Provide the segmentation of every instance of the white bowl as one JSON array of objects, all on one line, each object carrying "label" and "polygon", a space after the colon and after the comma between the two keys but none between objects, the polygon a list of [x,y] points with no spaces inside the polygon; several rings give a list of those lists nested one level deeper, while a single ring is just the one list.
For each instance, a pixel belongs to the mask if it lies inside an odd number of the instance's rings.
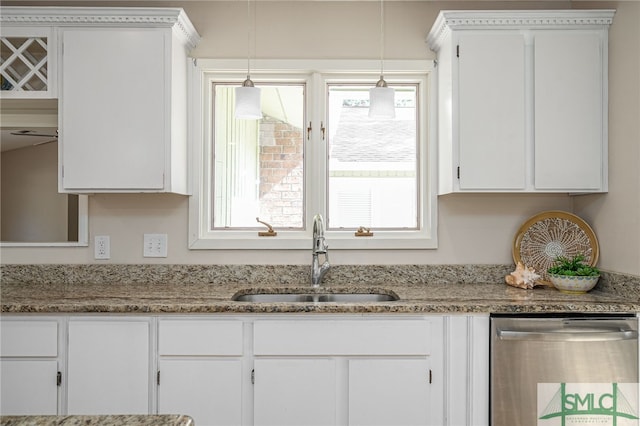
[{"label": "white bowl", "polygon": [[600,277],[601,276],[571,276],[552,274],[548,274],[548,276],[553,285],[560,291],[565,293],[580,294],[585,293],[593,288],[597,283]]}]

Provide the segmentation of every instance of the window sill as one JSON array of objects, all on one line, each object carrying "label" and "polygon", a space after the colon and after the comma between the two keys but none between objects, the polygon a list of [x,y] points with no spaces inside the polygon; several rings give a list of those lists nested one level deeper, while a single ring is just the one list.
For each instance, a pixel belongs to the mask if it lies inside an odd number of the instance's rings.
[{"label": "window sill", "polygon": [[[227,233],[223,232],[214,233],[206,238],[193,238],[189,244],[189,249],[197,250],[202,249],[241,250],[279,249],[283,250],[312,249],[312,236],[294,232],[288,233],[279,231],[276,237],[258,237],[257,232],[231,232]],[[354,237],[352,232],[336,232],[326,231],[325,236],[330,250],[358,250],[375,249],[379,250],[390,249],[398,250],[405,249],[437,249],[437,239],[434,235],[430,237],[423,233],[413,232],[409,235],[401,232],[374,232],[374,236],[368,237]]]}]

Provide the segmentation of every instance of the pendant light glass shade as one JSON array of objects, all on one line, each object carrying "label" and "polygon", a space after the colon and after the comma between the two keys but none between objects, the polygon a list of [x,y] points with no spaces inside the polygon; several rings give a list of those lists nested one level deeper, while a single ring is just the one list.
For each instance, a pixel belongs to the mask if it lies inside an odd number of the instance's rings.
[{"label": "pendant light glass shade", "polygon": [[370,89],[369,94],[370,103],[369,108],[369,118],[395,118],[395,90],[388,87],[382,76],[374,88]]},{"label": "pendant light glass shade", "polygon": [[261,104],[261,89],[256,87],[250,77],[250,41],[251,37],[250,24],[250,0],[247,0],[247,78],[240,87],[235,88],[235,110],[234,115],[236,119],[262,119]]},{"label": "pendant light glass shade", "polygon": [[248,75],[246,80],[244,81],[242,87],[235,87],[235,118],[240,119],[262,119],[261,104],[261,89],[254,86],[253,82],[250,79]]},{"label": "pendant light glass shade", "polygon": [[395,118],[395,90],[388,87],[383,75],[384,41],[384,0],[380,0],[380,78],[375,87],[369,90],[369,118]]}]

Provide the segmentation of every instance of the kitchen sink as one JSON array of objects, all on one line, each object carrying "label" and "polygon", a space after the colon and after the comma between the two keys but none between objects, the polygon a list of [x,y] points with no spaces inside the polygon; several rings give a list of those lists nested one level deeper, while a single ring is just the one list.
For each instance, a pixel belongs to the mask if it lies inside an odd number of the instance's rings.
[{"label": "kitchen sink", "polygon": [[323,303],[353,303],[384,302],[395,301],[399,299],[397,295],[382,293],[250,293],[246,294],[238,293],[231,298],[235,301],[262,303]]}]

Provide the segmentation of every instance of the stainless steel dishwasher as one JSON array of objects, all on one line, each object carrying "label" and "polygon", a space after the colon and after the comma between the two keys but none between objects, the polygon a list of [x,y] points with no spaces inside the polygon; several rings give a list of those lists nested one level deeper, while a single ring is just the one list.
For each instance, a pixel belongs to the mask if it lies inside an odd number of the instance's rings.
[{"label": "stainless steel dishwasher", "polygon": [[532,426],[582,424],[629,424],[638,425],[638,319],[632,315],[583,316],[504,316],[492,315],[491,320],[491,403],[491,425],[496,426]]}]

